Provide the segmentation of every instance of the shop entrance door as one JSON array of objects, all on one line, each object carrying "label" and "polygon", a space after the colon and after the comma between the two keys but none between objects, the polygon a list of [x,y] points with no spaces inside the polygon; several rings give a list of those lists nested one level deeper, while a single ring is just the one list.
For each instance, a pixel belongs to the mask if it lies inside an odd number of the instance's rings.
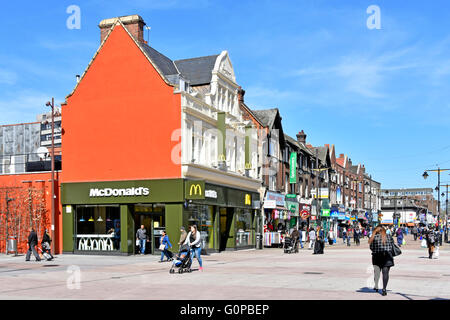
[{"label": "shop entrance door", "polygon": [[226,249],[228,240],[234,237],[230,237],[230,233],[232,226],[234,208],[221,208],[219,209],[220,213],[220,242],[219,251],[225,251]]},{"label": "shop entrance door", "polygon": [[[136,236],[136,234],[137,230],[141,228],[141,225],[143,225],[147,232],[147,240],[148,240],[145,245],[146,249],[145,250],[145,254],[151,254],[152,252],[152,236],[151,238],[152,230],[152,219],[150,215],[136,213],[134,217],[135,223],[135,231],[134,235]],[[139,254],[140,252],[140,247],[136,245],[135,248],[135,254]]]},{"label": "shop entrance door", "polygon": [[[134,222],[135,222],[135,236],[138,229],[143,225],[147,231],[147,238],[148,242],[146,242],[145,254],[160,254],[160,251],[158,250],[160,243],[160,237],[164,229],[165,231],[165,211],[164,205],[151,205],[143,206],[135,206]],[[139,254],[140,250],[139,246],[135,246],[135,254]]]}]

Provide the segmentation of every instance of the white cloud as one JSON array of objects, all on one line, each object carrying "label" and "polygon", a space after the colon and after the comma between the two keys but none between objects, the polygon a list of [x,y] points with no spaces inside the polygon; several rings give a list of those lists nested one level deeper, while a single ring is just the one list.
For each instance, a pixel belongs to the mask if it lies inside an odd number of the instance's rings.
[{"label": "white cloud", "polygon": [[[48,112],[48,107],[45,106],[46,102],[51,99],[51,95],[44,93],[29,91],[20,91],[13,94],[9,94],[9,97],[0,99],[0,110],[2,110],[1,121],[0,125],[9,124],[28,122],[32,122],[36,121],[36,116],[41,113]],[[59,105],[59,101],[64,101],[64,99],[55,99],[55,103]]]},{"label": "white cloud", "polygon": [[385,81],[392,73],[400,70],[416,68],[418,64],[412,63],[406,64],[397,60],[409,52],[409,48],[401,50],[387,53],[380,56],[354,55],[347,56],[343,58],[335,65],[324,67],[310,67],[298,70],[293,74],[302,77],[310,77],[313,79],[321,78],[326,82],[333,81],[337,86],[342,87],[346,91],[368,98],[385,98],[386,94],[384,88]]}]

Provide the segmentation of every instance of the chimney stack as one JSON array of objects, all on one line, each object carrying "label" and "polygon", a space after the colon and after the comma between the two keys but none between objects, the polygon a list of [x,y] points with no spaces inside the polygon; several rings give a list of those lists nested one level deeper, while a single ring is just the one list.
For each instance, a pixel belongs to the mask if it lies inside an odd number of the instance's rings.
[{"label": "chimney stack", "polygon": [[306,143],[306,139],[307,135],[305,134],[303,130],[296,135],[297,137],[297,141],[300,143],[306,144],[304,143]]},{"label": "chimney stack", "polygon": [[139,42],[144,42],[144,31],[143,29],[146,24],[143,19],[143,18],[138,15],[130,15],[128,16],[124,16],[116,18],[105,19],[100,22],[99,26],[101,33],[101,43],[105,39],[110,29],[115,23],[116,19],[120,19],[123,24],[130,34]]},{"label": "chimney stack", "polygon": [[244,103],[244,100],[245,90],[242,89],[242,87],[239,87],[238,92],[238,99],[239,103]]}]

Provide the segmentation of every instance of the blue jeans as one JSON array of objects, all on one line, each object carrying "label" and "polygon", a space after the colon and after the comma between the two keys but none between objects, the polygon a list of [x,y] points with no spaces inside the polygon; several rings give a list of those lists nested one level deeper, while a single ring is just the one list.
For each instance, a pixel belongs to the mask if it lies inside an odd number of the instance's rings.
[{"label": "blue jeans", "polygon": [[192,258],[193,260],[194,256],[196,257],[199,263],[199,266],[202,267],[201,251],[201,247],[196,248],[196,247],[192,249],[191,250],[191,264],[192,262]]},{"label": "blue jeans", "polygon": [[139,239],[139,243],[141,252],[143,255],[145,252],[146,244],[146,240],[144,239]]},{"label": "blue jeans", "polygon": [[299,240],[300,245],[302,249],[304,248],[303,245],[303,241],[301,240]]},{"label": "blue jeans", "polygon": [[162,252],[161,250],[161,261],[165,260],[164,259],[164,255],[165,256],[167,257],[167,261],[168,260],[171,258],[169,254],[168,253],[167,247],[166,250],[165,248]]}]

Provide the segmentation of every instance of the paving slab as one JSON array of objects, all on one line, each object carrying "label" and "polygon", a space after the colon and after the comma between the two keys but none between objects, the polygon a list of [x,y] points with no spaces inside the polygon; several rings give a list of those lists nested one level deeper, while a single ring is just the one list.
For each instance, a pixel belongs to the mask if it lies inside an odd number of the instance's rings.
[{"label": "paving slab", "polygon": [[327,245],[323,255],[313,255],[311,250],[305,249],[296,254],[284,254],[281,248],[265,248],[261,250],[249,250],[214,254],[203,256],[204,272],[198,271],[198,262],[194,259],[192,273],[180,274],[169,274],[171,262],[158,263],[159,256],[127,256],[58,255],[53,261],[25,262],[25,256],[0,255],[0,299],[90,299],[107,300],[111,299],[130,300],[152,299],[175,300],[214,300],[218,299],[233,300],[249,299],[268,300],[406,300],[450,299],[450,244],[442,244],[439,258],[430,260],[426,249],[420,247],[420,241],[414,241],[408,236],[406,245],[401,247],[403,254],[395,258],[395,265],[391,270],[387,296],[383,297],[378,293],[373,292],[373,268],[371,264],[371,256],[366,239],[361,240],[361,245],[348,247],[340,242],[331,246]]}]

